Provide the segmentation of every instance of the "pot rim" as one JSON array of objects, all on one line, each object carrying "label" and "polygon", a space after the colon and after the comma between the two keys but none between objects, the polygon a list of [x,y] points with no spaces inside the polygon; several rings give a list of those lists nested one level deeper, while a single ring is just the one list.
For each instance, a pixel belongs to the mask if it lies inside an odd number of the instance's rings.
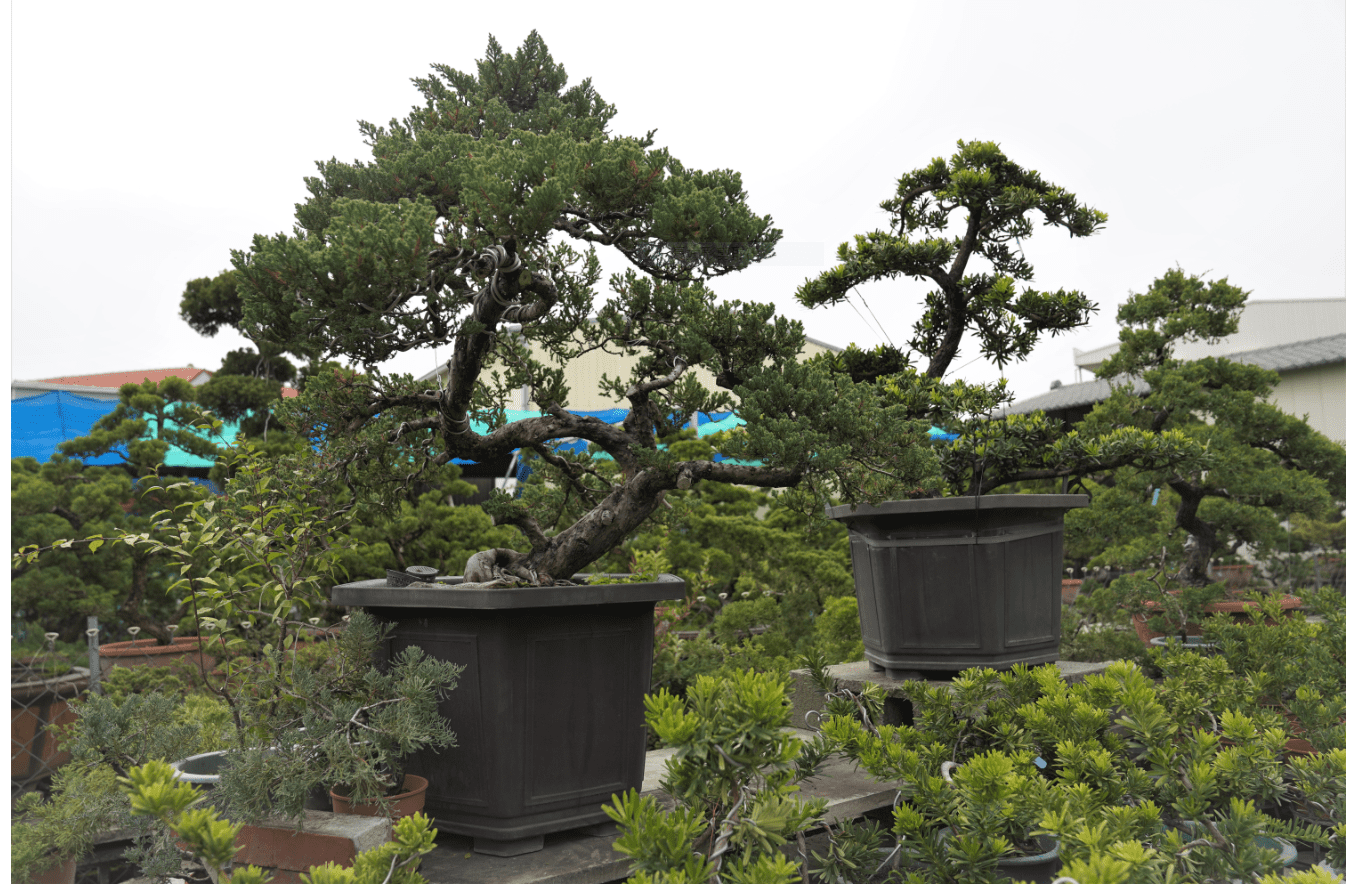
[{"label": "pot rim", "polygon": [[826,507],[827,518],[845,521],[852,519],[899,514],[980,512],[1001,509],[1071,509],[1089,506],[1089,495],[1055,494],[998,494],[992,495],[910,499],[881,502],[876,505],[862,504],[852,505],[848,504]]},{"label": "pot rim", "polygon": [[408,608],[462,610],[490,610],[575,607],[579,606],[653,602],[684,598],[686,585],[684,579],[668,574],[661,574],[656,581],[619,584],[532,586],[458,590],[455,586],[463,581],[462,576],[443,576],[437,578],[438,587],[389,587],[384,578],[353,582],[333,586],[331,599],[335,605],[371,608]]}]

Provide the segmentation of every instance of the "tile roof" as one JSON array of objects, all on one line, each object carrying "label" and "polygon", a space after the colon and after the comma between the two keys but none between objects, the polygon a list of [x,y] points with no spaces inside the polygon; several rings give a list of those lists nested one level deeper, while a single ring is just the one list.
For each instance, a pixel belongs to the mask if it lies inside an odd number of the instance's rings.
[{"label": "tile roof", "polygon": [[155,382],[159,382],[171,377],[178,377],[192,382],[205,373],[204,383],[213,373],[207,370],[189,366],[187,367],[128,371],[38,379],[48,383],[98,387],[108,387],[115,388],[127,383],[140,383],[147,380]]},{"label": "tile roof", "polygon": [[[1224,355],[1232,361],[1281,372],[1337,363],[1346,361],[1346,333]],[[1054,411],[1086,405],[1106,399],[1112,386],[1121,382],[1098,379],[1090,381],[1060,386],[1040,395],[1015,403],[1003,410],[999,414],[1022,414],[1038,410]],[[1149,386],[1141,379],[1130,379],[1135,394],[1142,395],[1149,391]]]},{"label": "tile roof", "polygon": [[1230,354],[1227,358],[1235,362],[1245,363],[1280,372],[1313,367],[1346,361],[1346,332],[1335,335]]},{"label": "tile roof", "polygon": [[[1046,411],[1056,411],[1094,403],[1107,399],[1113,386],[1122,386],[1123,382],[1117,379],[1097,379],[1090,381],[1063,385],[1031,398],[1014,403],[998,413],[998,417],[1009,414],[1021,414],[1039,410]],[[1134,395],[1142,395],[1149,391],[1149,386],[1143,380],[1132,378],[1127,380],[1132,386]]]}]

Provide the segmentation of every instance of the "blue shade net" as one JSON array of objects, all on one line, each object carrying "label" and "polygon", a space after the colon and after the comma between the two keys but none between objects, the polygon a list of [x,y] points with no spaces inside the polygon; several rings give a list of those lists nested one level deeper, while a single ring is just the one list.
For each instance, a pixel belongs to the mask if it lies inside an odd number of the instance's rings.
[{"label": "blue shade net", "polygon": [[[116,408],[118,401],[90,398],[66,391],[51,391],[39,395],[11,400],[11,457],[32,457],[41,462],[47,461],[62,442],[87,434],[95,423]],[[708,413],[699,412],[697,434],[701,438],[723,431],[731,430],[746,423],[732,412]],[[171,446],[165,460],[169,467],[211,467],[211,461]],[[627,409],[614,408],[604,410],[578,411],[574,414],[596,418],[608,424],[620,424],[628,413]],[[86,460],[86,464],[104,466],[122,464],[125,451],[116,451]],[[589,444],[583,439],[566,439],[555,444],[556,450],[585,453]],[[509,422],[544,415],[535,411],[507,409],[505,415]],[[238,431],[238,423],[227,423],[217,443],[232,443]],[[958,436],[932,426],[928,434],[935,440],[955,440]],[[523,462],[518,464],[517,478],[524,481],[531,471]],[[488,433],[487,424],[472,421],[474,433]],[[453,463],[470,464],[475,462],[457,458]],[[202,484],[219,492],[210,482],[201,479]],[[609,454],[597,453],[597,459],[609,459]],[[721,455],[715,455],[716,460],[725,460]]]}]

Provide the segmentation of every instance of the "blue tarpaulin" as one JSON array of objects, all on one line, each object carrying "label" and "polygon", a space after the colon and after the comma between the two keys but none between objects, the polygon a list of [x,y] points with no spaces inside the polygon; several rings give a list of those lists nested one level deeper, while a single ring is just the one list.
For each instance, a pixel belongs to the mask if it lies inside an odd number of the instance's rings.
[{"label": "blue tarpaulin", "polygon": [[[59,444],[88,434],[95,423],[117,407],[119,401],[97,399],[62,390],[11,400],[11,457],[31,457],[45,463],[57,450]],[[215,462],[171,446],[165,457],[166,465],[172,467],[211,467]],[[125,447],[120,447],[112,452],[85,460],[86,464],[103,466],[124,464]],[[238,431],[238,422],[224,424],[221,435],[211,440],[219,445],[227,445],[233,441]]]}]

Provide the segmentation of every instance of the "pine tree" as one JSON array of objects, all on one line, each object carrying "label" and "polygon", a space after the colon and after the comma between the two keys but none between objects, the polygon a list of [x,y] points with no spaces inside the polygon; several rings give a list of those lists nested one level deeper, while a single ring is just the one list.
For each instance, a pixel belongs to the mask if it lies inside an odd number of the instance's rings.
[{"label": "pine tree", "polygon": [[[1276,372],[1216,356],[1183,361],[1174,354],[1179,342],[1219,339],[1234,332],[1248,293],[1222,279],[1209,282],[1175,267],[1153,282],[1145,292],[1134,294],[1118,310],[1121,348],[1096,371],[1101,378],[1142,378],[1151,388],[1144,396],[1133,395],[1131,385],[1121,385],[1076,428],[1080,437],[1103,437],[1125,428],[1185,434],[1204,456],[1144,472],[1153,487],[1168,487],[1178,498],[1172,523],[1175,535],[1190,536],[1184,579],[1193,585],[1207,584],[1207,565],[1221,550],[1233,554],[1242,545],[1273,544],[1284,536],[1278,520],[1296,513],[1321,518],[1344,493],[1346,453],[1342,446],[1312,429],[1301,417],[1286,414],[1265,400],[1280,380]],[[1182,537],[1172,539],[1182,548]]]},{"label": "pine tree", "polygon": [[[855,500],[866,477],[874,500],[914,488],[935,472],[921,424],[844,376],[796,361],[805,341],[800,324],[775,316],[773,306],[717,300],[705,281],[769,257],[781,235],[769,217],[753,213],[737,172],[691,170],[646,136],[618,136],[608,130],[615,113],[586,79],[573,86],[536,32],[512,55],[491,39],[474,75],[436,64],[430,76],[413,80],[425,103],[385,126],[359,124],[372,156],[360,162],[321,161],[292,233],[255,237],[250,249],[233,253],[244,303],[242,328],[291,348],[300,343],[367,367],[364,372],[332,370],[311,378],[301,396],[280,406],[289,426],[320,443],[344,435],[360,442],[344,469],[355,487],[372,493],[411,481],[420,470],[458,458],[487,462],[521,450],[539,457],[557,482],[535,486],[520,500],[496,496],[485,509],[522,531],[531,550],[494,552],[498,571],[529,581],[568,577],[616,547],[663,504],[664,492],[707,479],[761,487],[808,486],[815,501],[828,491]],[[628,404],[628,415],[619,427],[572,413],[559,365],[595,350],[637,358],[629,378],[601,378],[600,389]],[[681,458],[657,444],[698,412],[724,411],[735,404],[748,427],[718,453],[735,459]],[[403,351],[453,345],[443,387],[377,371],[373,366]],[[610,278],[610,297],[600,300],[597,246],[617,249],[631,268]],[[542,416],[507,423],[503,404],[524,384]],[[611,457],[608,463],[555,451],[554,441],[578,438]],[[554,364],[533,360],[523,340],[544,344]],[[708,388],[691,369],[705,366],[718,389]],[[475,432],[470,420],[487,421],[488,432]]]}]

